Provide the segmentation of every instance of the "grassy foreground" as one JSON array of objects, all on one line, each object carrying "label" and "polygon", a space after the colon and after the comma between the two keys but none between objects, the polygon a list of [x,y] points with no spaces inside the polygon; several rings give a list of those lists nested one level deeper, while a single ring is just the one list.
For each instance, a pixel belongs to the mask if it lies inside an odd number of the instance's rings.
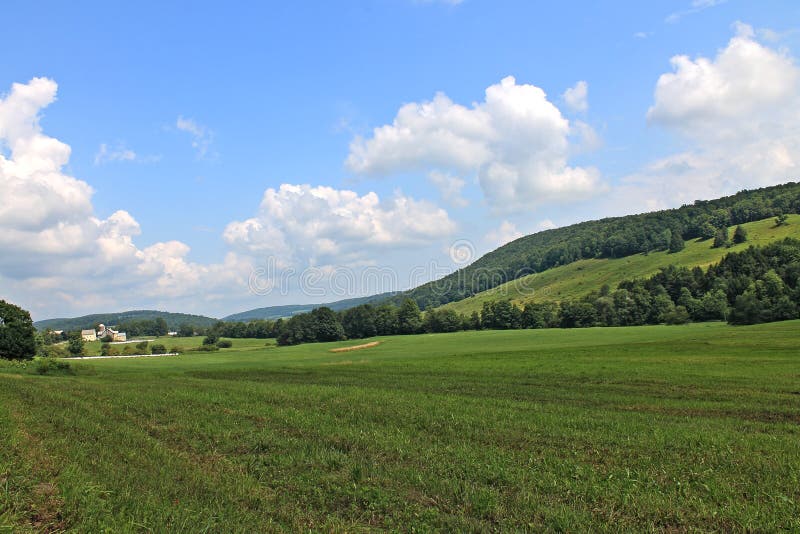
[{"label": "grassy foreground", "polygon": [[[480,311],[484,302],[509,299],[519,305],[529,302],[558,301],[579,298],[608,284],[613,291],[621,281],[650,276],[670,265],[705,268],[720,261],[727,253],[743,251],[751,246],[762,246],[788,237],[800,238],[800,215],[793,214],[788,216],[788,225],[776,227],[774,218],[743,224],[748,234],[748,242],[726,248],[712,248],[712,240],[696,240],[688,241],[684,250],[674,253],[664,251],[641,254],[615,259],[588,259],[553,268],[509,282],[462,300],[441,306],[468,315],[474,311]],[[735,225],[729,228],[729,236],[733,235]]]},{"label": "grassy foreground", "polygon": [[328,349],[366,341],[275,348],[253,340],[219,353],[158,358],[80,362],[75,376],[37,376],[17,367],[0,367],[0,530],[247,532],[279,530],[571,530],[694,530],[800,531],[800,321],[736,328],[721,324],[574,330],[496,331],[381,338],[379,347],[334,354]]}]

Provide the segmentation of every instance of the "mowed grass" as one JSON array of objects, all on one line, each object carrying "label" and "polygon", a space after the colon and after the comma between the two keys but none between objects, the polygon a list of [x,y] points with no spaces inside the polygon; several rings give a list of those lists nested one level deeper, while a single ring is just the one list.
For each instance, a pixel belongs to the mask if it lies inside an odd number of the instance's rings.
[{"label": "mowed grass", "polygon": [[331,348],[365,343],[357,341],[278,348],[255,340],[218,353],[156,358],[79,362],[76,376],[36,376],[15,367],[0,367],[0,524],[13,531],[60,529],[88,532],[212,532],[417,530],[466,531],[761,531],[800,531],[800,321],[745,327],[719,324],[573,330],[491,331],[381,338],[381,345],[350,353],[330,353]]},{"label": "mowed grass", "polygon": [[[650,276],[658,272],[660,268],[672,265],[685,266],[691,268],[697,266],[704,268],[721,260],[725,254],[744,250],[750,246],[761,246],[787,237],[800,238],[800,215],[793,214],[788,217],[788,225],[776,227],[774,218],[741,225],[748,231],[748,242],[727,248],[712,248],[713,240],[687,241],[685,249],[677,253],[655,252],[616,259],[589,259],[554,268],[506,283],[463,300],[447,304],[442,307],[466,314],[481,310],[484,302],[508,299],[521,305],[527,302],[557,301],[579,298],[608,284],[613,291],[621,281]],[[735,226],[729,228],[729,234],[732,238]]]}]

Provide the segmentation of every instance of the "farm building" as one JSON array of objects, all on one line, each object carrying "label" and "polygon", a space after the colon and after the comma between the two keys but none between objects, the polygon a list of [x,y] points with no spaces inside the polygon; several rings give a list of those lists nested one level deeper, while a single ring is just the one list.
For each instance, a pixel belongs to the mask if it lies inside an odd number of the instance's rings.
[{"label": "farm building", "polygon": [[81,336],[84,341],[93,341],[97,340],[97,336],[95,331],[92,329],[88,329],[86,330],[82,330],[81,332]]},{"label": "farm building", "polygon": [[108,336],[110,336],[114,342],[126,341],[127,337],[125,332],[120,332],[104,325],[100,324],[97,331],[96,336],[97,339],[102,339]]}]

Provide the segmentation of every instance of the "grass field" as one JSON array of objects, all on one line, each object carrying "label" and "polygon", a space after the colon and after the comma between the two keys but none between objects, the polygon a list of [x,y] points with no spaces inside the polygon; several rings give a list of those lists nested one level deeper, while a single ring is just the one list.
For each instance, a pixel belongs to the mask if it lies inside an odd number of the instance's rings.
[{"label": "grass field", "polygon": [[263,340],[234,340],[234,348],[217,353],[158,358],[78,362],[75,376],[39,376],[13,365],[0,370],[0,530],[30,530],[214,532],[412,530],[618,531],[633,530],[799,531],[800,520],[800,321],[743,327],[714,324],[573,330],[491,331],[381,338],[381,345],[353,352],[331,353],[330,348],[366,343],[358,341],[279,348],[264,346]]},{"label": "grass field", "polygon": [[[200,346],[205,336],[182,337],[160,336],[162,337],[150,336],[141,336],[140,340],[145,340],[149,341],[148,346],[152,344],[163,344],[168,351],[172,351],[173,348],[178,348],[177,352],[183,352]],[[275,339],[229,339],[237,349],[254,349],[261,348],[269,344],[275,345]],[[84,347],[85,356],[97,356],[101,354],[102,341],[93,341],[91,342],[85,342]],[[137,343],[113,344],[120,352],[127,346],[135,346]]]},{"label": "grass field", "polygon": [[[622,281],[650,276],[668,265],[696,266],[705,267],[718,262],[725,254],[743,250],[752,245],[759,246],[788,237],[800,238],[800,215],[789,215],[788,225],[776,227],[772,218],[742,225],[748,232],[748,242],[728,248],[711,248],[712,240],[686,242],[686,248],[678,253],[654,252],[646,255],[640,254],[618,259],[595,259],[583,260],[518,279],[480,293],[469,298],[441,306],[465,314],[481,310],[483,302],[508,299],[520,304],[525,302],[558,301],[566,299],[578,298],[607,284],[613,289]],[[728,234],[732,236],[735,227],[731,227]]]}]

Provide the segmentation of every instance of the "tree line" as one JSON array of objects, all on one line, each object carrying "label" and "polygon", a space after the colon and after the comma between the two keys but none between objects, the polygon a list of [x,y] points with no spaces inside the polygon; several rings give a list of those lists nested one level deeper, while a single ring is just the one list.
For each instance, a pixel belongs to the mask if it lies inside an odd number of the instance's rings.
[{"label": "tree line", "polygon": [[485,329],[574,328],[601,326],[633,326],[651,324],[681,324],[693,321],[727,321],[732,324],[750,324],[800,318],[800,240],[788,238],[771,244],[725,255],[720,262],[705,269],[668,266],[649,278],[625,280],[614,290],[606,286],[579,299],[556,302],[529,302],[520,306],[508,300],[484,302],[481,312],[464,315],[447,308],[429,310],[423,314],[414,300],[408,297],[398,306],[365,304],[338,313],[324,307],[272,323],[271,337],[276,337],[280,345],[365,338],[380,335],[432,333]]}]

